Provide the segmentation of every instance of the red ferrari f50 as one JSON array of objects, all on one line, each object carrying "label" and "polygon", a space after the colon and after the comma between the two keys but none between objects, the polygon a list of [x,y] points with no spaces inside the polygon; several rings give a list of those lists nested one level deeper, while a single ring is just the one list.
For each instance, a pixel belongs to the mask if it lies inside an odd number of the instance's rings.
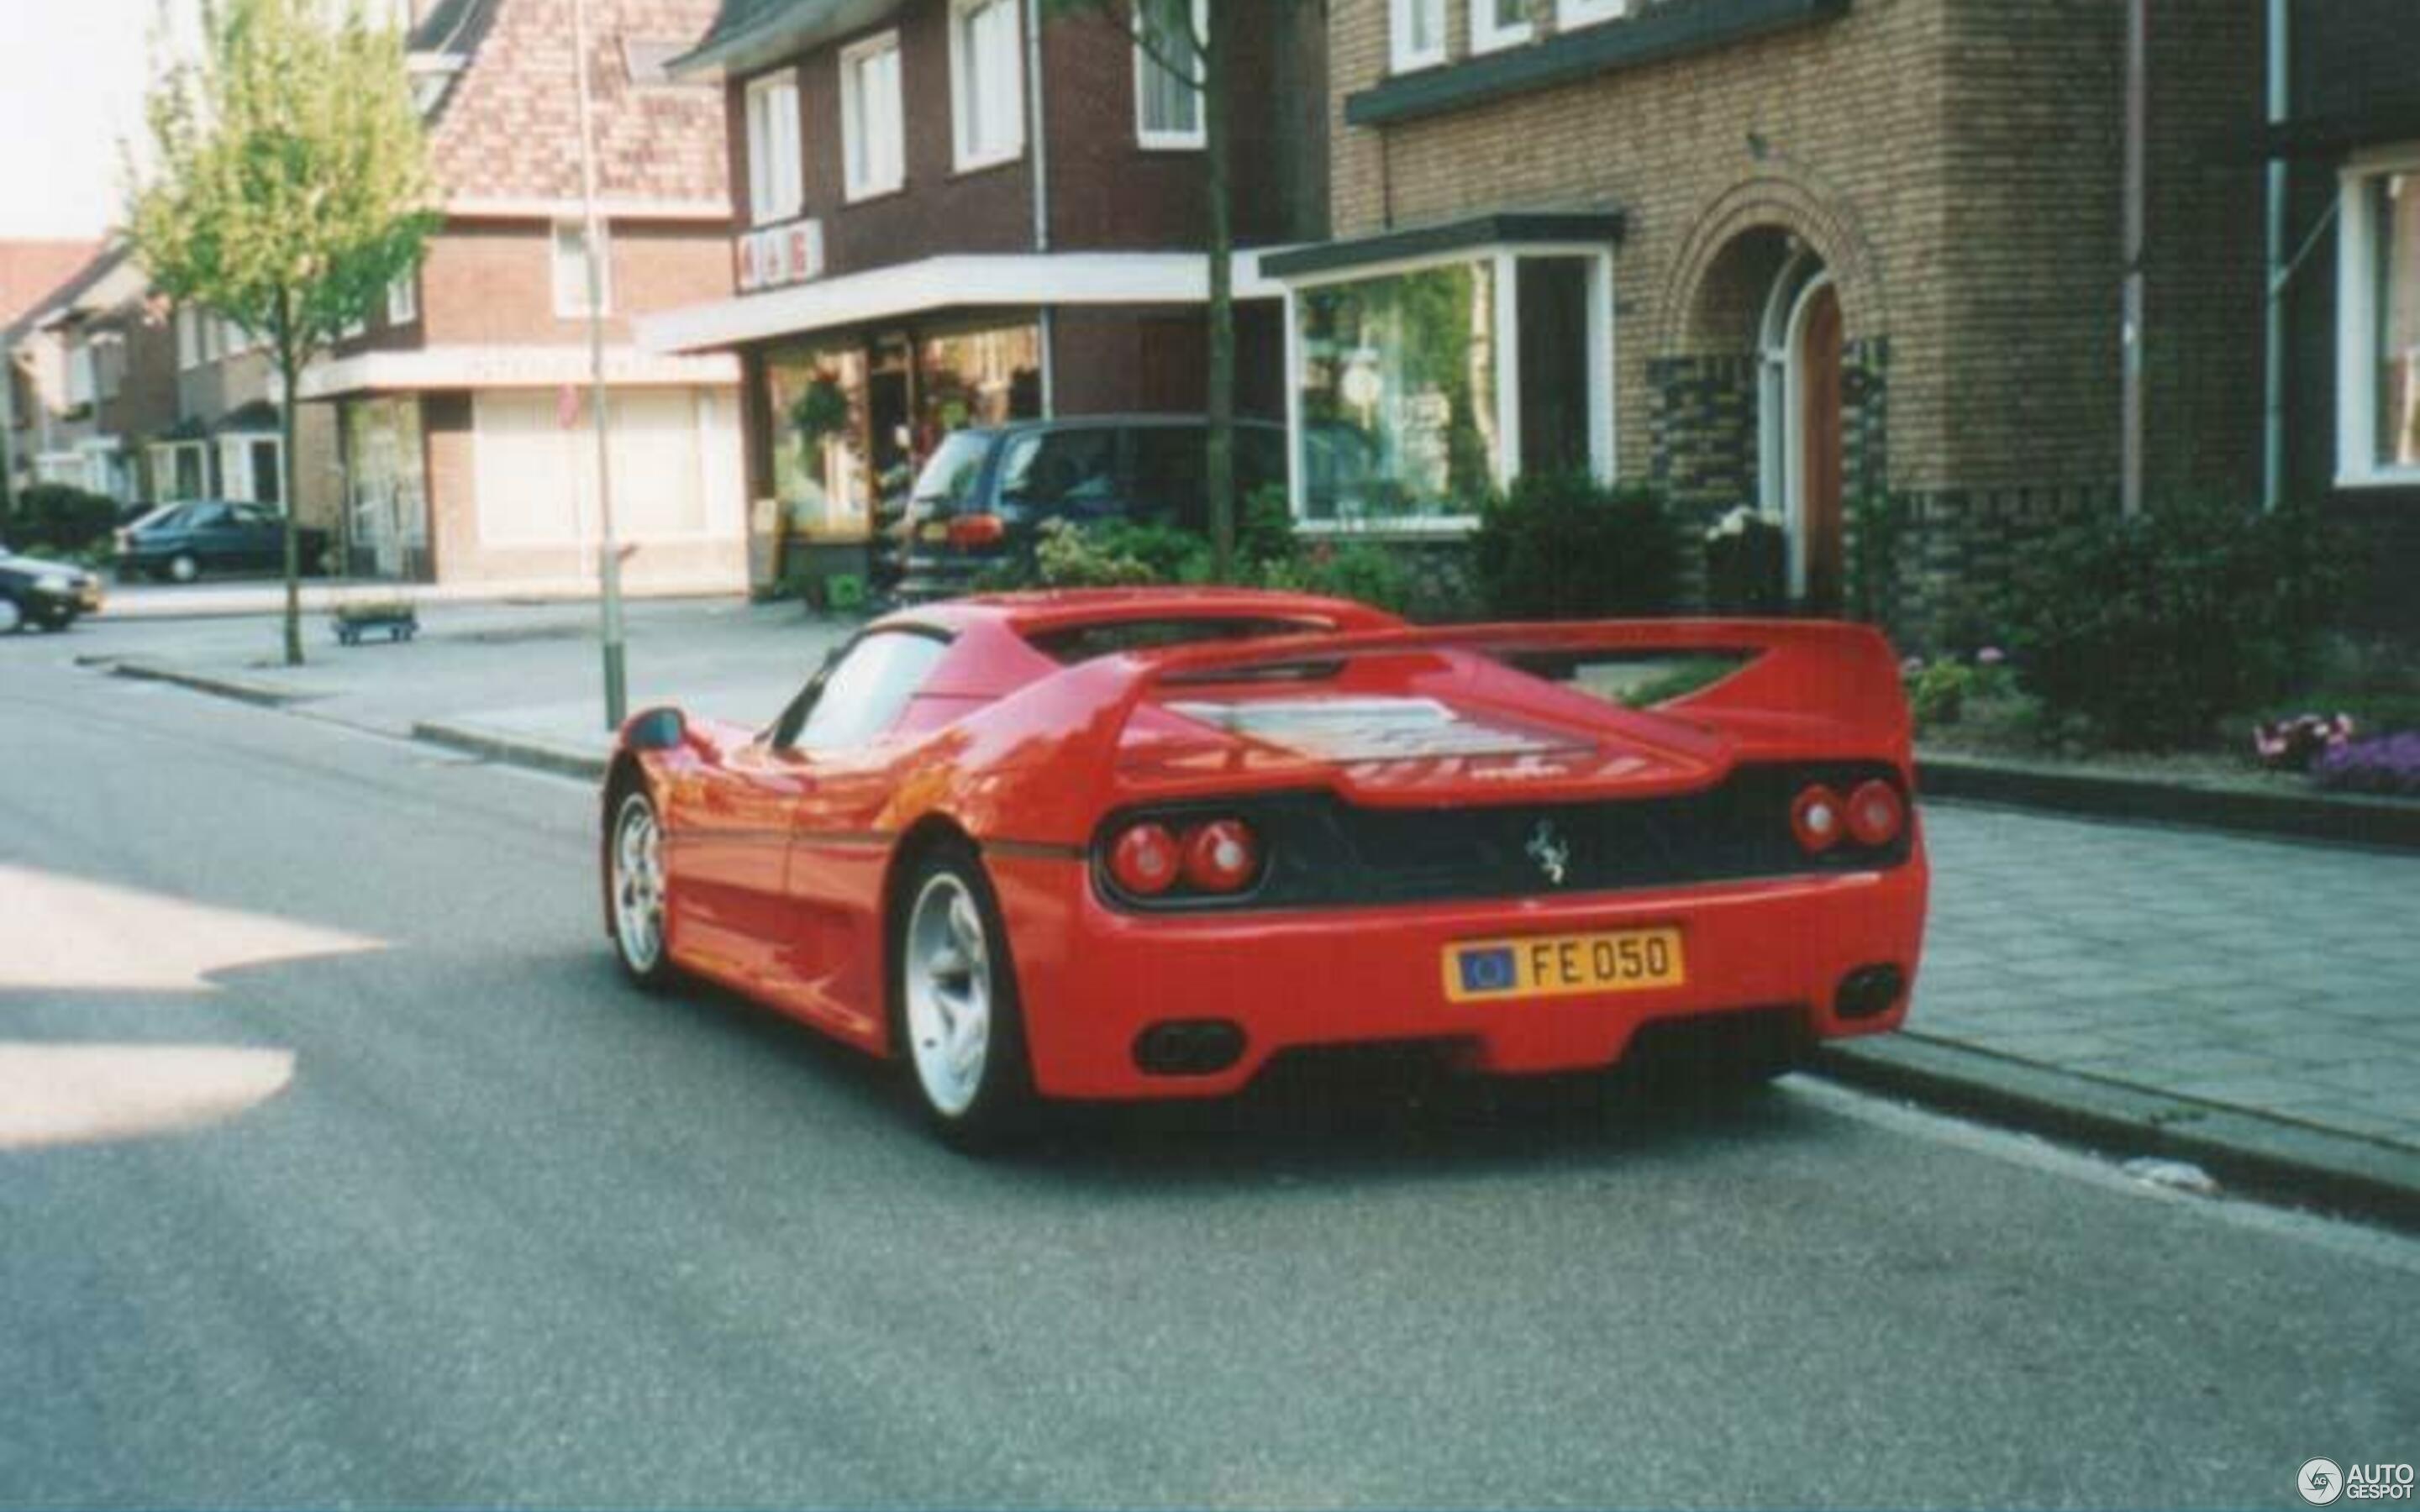
[{"label": "red ferrari f50", "polygon": [[878,620],[832,656],[769,729],[758,733],[650,709],[624,727],[603,790],[604,914],[624,967],[648,985],[684,970],[721,981],[873,1053],[907,1060],[923,1107],[945,1137],[970,1142],[999,1132],[1027,1100],[1190,1097],[1233,1092],[1284,1050],[1385,1041],[1438,1041],[1477,1070],[1511,1073],[1610,1066],[1653,1023],[1752,1012],[1782,1021],[1791,1046],[1897,1027],[1916,970],[1929,876],[1912,802],[1909,717],[1890,651],[1873,630],[1831,623],[1706,620],[1419,628],[1346,600],[1229,590],[1139,590],[1008,595],[923,607]]}]

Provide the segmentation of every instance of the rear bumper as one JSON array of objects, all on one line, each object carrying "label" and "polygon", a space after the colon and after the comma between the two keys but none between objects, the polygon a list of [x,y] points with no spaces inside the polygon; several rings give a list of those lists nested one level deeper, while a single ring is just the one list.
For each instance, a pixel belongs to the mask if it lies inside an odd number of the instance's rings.
[{"label": "rear bumper", "polygon": [[[1408,1041],[1448,1041],[1474,1070],[1526,1074],[1606,1067],[1620,1059],[1643,1024],[1751,1009],[1790,1009],[1816,1040],[1888,1031],[1904,1020],[1908,992],[1870,1017],[1842,1018],[1835,1000],[1848,974],[1878,964],[1897,966],[1912,991],[1921,943],[1929,874],[1920,845],[1905,864],[1883,871],[1576,896],[1367,909],[1326,909],[1218,917],[1141,917],[1111,911],[1097,899],[1080,859],[993,856],[989,861],[1013,946],[1037,1090],[1059,1098],[1135,1099],[1218,1096],[1240,1089],[1278,1053],[1297,1048]],[[1687,974],[1679,985],[1563,996],[1451,1002],[1444,990],[1444,951],[1454,942],[1652,927],[1680,930]],[[1241,1029],[1244,1049],[1232,1065],[1207,1074],[1154,1074],[1137,1066],[1137,1040],[1155,1025],[1218,1021]]]}]

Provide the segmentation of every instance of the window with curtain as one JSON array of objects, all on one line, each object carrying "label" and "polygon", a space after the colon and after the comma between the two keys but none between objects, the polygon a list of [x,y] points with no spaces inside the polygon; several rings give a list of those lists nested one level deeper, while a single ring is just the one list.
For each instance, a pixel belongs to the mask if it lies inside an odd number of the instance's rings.
[{"label": "window with curtain", "polygon": [[794,70],[785,69],[750,83],[745,95],[751,222],[760,226],[796,217],[804,204],[798,86]]},{"label": "window with curtain", "polygon": [[1207,34],[1206,0],[1136,0],[1136,79],[1139,142],[1145,147],[1197,148],[1205,143],[1201,88],[1202,64],[1195,41]]}]

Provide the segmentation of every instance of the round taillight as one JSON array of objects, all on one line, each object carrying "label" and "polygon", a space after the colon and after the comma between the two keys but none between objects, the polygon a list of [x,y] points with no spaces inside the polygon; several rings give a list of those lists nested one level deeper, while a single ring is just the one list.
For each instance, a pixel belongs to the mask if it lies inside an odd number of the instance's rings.
[{"label": "round taillight", "polygon": [[1238,892],[1250,884],[1259,870],[1260,856],[1257,841],[1250,829],[1239,820],[1222,819],[1202,825],[1189,832],[1184,843],[1184,874],[1189,886],[1208,893]]},{"label": "round taillight", "polygon": [[1850,835],[1861,845],[1872,847],[1886,846],[1898,838],[1905,820],[1905,805],[1895,788],[1882,779],[1871,779],[1856,787],[1847,802],[1847,823]]},{"label": "round taillight", "polygon": [[1791,823],[1794,837],[1808,854],[1819,854],[1832,847],[1840,838],[1845,823],[1840,800],[1830,788],[1818,784],[1803,790],[1791,806]]},{"label": "round taillight", "polygon": [[1180,872],[1181,861],[1179,842],[1165,825],[1144,822],[1125,828],[1111,844],[1108,864],[1112,878],[1128,894],[1146,897],[1160,895],[1175,883]]}]

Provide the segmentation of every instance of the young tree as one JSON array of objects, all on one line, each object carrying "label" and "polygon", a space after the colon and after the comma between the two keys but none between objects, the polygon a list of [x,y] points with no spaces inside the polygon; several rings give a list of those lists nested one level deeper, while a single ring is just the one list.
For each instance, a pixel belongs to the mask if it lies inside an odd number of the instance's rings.
[{"label": "young tree", "polygon": [[147,176],[136,179],[129,212],[129,239],[160,292],[225,316],[267,345],[282,382],[282,498],[286,502],[286,660],[301,664],[295,409],[302,370],[372,310],[392,282],[411,270],[437,220],[420,118],[411,97],[401,37],[367,23],[358,1],[204,0],[198,59],[165,66],[146,104],[153,159]]},{"label": "young tree", "polygon": [[1203,130],[1209,286],[1208,440],[1205,466],[1215,578],[1223,582],[1233,577],[1237,513],[1233,467],[1235,344],[1232,270],[1234,246],[1230,186],[1233,34],[1249,14],[1267,22],[1290,8],[1291,0],[1046,0],[1046,11],[1094,13],[1126,28],[1148,59],[1175,79],[1193,81],[1199,94]]}]

